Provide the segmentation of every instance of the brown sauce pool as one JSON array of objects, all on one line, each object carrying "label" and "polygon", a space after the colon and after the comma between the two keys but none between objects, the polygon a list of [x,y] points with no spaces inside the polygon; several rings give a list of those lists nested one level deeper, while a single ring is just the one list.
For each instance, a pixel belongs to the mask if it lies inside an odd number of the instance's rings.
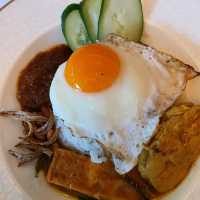
[{"label": "brown sauce pool", "polygon": [[24,69],[21,73],[18,80],[17,91],[17,98],[20,104],[22,109],[28,111],[40,111],[41,107],[45,105],[50,105],[49,94],[49,89],[53,78],[55,73],[58,68],[58,66],[64,62],[68,59],[72,52],[70,48],[63,44],[60,44],[46,51],[38,53],[29,63]]},{"label": "brown sauce pool", "polygon": [[[18,80],[17,89],[17,98],[21,106],[21,110],[32,112],[38,112],[42,111],[42,107],[51,106],[49,96],[49,91],[51,83],[55,73],[58,68],[63,62],[67,61],[69,57],[72,53],[71,49],[67,46],[63,44],[60,44],[45,51],[38,53],[27,65],[22,71],[19,76]],[[131,184],[135,187],[142,193],[149,197],[148,199],[151,199],[160,196],[159,194],[155,192],[151,186],[142,179],[137,170],[132,170],[132,176],[130,184]],[[53,186],[54,187],[62,192],[63,192],[77,196],[76,193],[70,193],[66,190],[62,188]]]}]

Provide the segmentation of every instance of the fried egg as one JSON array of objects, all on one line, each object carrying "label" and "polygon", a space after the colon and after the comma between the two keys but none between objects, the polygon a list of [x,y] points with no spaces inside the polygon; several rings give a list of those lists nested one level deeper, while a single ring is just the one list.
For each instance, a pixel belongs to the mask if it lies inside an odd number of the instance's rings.
[{"label": "fried egg", "polygon": [[100,43],[86,45],[76,50],[72,55],[67,62],[62,64],[58,69],[51,84],[50,93],[50,98],[55,116],[57,117],[57,126],[60,127],[60,140],[66,147],[75,149],[83,153],[90,155],[92,161],[98,163],[103,162],[111,158],[115,166],[116,171],[122,174],[126,173],[132,169],[137,163],[138,157],[142,150],[144,144],[148,142],[153,135],[159,122],[159,118],[166,109],[170,107],[182,92],[190,75],[192,75],[192,70],[178,60],[143,45],[128,41],[116,35],[110,35]]}]

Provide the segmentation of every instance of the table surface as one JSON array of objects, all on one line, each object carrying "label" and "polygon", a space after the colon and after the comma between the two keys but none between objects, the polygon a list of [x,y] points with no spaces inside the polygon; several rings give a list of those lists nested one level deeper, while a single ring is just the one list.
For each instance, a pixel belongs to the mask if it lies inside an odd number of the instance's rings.
[{"label": "table surface", "polygon": [[9,2],[9,0],[0,0],[0,7]]}]

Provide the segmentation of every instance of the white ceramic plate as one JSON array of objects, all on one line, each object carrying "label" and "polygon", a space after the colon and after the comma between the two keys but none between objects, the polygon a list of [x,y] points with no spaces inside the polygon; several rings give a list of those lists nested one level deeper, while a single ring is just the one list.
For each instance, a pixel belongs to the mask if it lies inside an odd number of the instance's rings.
[{"label": "white ceramic plate", "polygon": [[[14,181],[16,186],[15,190],[20,190],[23,197],[23,199],[43,200],[44,199],[53,200],[68,199],[72,199],[69,197],[64,195],[57,192],[48,186],[45,181],[43,176],[40,176],[40,178],[34,178],[34,168],[32,164],[19,168],[16,167],[16,163],[14,159],[8,155],[7,150],[13,147],[17,140],[17,137],[22,134],[22,128],[19,123],[11,120],[5,119],[0,119],[1,135],[0,146],[0,150],[3,154],[5,164],[6,162],[6,167],[9,172],[10,178]],[[60,43],[64,43],[64,40],[60,30],[60,26],[56,25],[47,30],[43,33],[39,35],[36,40],[33,40],[31,44],[25,47],[25,51],[21,52],[17,60],[11,68],[10,72],[2,88],[0,98],[0,102],[1,108],[8,109],[19,109],[18,103],[16,99],[16,84],[17,78],[21,70],[34,55],[40,51],[47,49],[52,46]],[[198,198],[200,187],[200,162],[198,161],[182,184],[175,190],[169,194],[162,198],[164,199],[175,200],[191,200],[200,199]],[[181,49],[181,44],[177,43],[166,33],[162,31],[158,28],[150,25],[152,30],[154,30],[158,35],[162,35],[162,44],[164,40],[171,49],[176,49],[176,50]]]}]

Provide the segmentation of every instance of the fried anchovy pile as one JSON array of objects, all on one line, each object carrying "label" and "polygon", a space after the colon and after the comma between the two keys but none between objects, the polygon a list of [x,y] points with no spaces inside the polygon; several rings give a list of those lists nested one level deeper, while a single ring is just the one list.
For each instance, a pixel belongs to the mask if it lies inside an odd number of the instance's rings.
[{"label": "fried anchovy pile", "polygon": [[2,111],[0,112],[0,116],[5,117],[7,117],[16,120],[21,121],[24,127],[24,135],[23,137],[19,137],[20,141],[19,143],[15,145],[15,150],[9,150],[8,152],[18,160],[18,166],[21,166],[29,162],[39,158],[43,153],[49,157],[53,156],[52,155],[53,151],[52,152],[53,147],[57,140],[58,136],[59,129],[57,129],[55,125],[55,121],[53,113],[50,108],[43,108],[44,112],[42,114],[40,113],[33,113],[21,111]]}]

